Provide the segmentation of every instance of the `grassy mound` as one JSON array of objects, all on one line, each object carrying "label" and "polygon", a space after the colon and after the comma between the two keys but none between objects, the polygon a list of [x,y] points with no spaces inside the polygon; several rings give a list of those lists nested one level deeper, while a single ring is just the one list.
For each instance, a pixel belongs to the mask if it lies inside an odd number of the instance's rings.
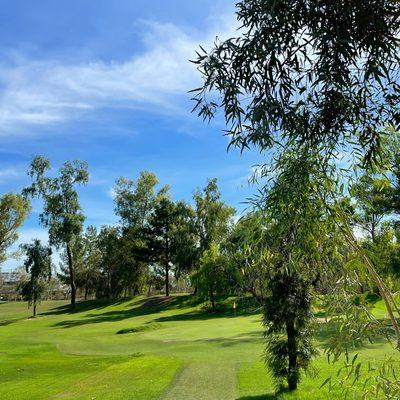
[{"label": "grassy mound", "polygon": [[163,326],[159,323],[150,323],[148,324],[139,326],[131,328],[125,328],[120,330],[115,333],[117,334],[125,334],[141,332],[152,330],[160,329]]}]

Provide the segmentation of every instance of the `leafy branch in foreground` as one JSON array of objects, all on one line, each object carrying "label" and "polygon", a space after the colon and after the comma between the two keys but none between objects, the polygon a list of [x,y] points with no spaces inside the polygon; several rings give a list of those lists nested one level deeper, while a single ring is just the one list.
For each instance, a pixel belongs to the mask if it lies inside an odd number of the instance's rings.
[{"label": "leafy branch in foreground", "polygon": [[236,4],[239,29],[237,35],[224,41],[216,41],[210,51],[200,48],[194,61],[204,80],[202,87],[193,90],[195,109],[205,119],[212,118],[219,107],[223,109],[228,127],[227,133],[230,137],[230,146],[237,146],[243,149],[252,146],[265,150],[281,145],[318,147],[328,156],[343,146],[346,152],[352,147],[368,163],[374,159],[382,143],[384,127],[391,123],[400,126],[399,97],[400,58],[399,43],[400,23],[400,3],[396,0],[356,0],[352,1],[332,0],[316,1],[294,0],[242,0]]},{"label": "leafy branch in foreground", "polygon": [[386,359],[378,366],[370,362],[357,361],[359,354],[355,354],[350,362],[348,357],[342,366],[338,371],[335,377],[328,377],[319,388],[328,387],[329,391],[339,391],[342,398],[357,398],[365,400],[370,399],[380,399],[397,400],[400,392],[400,367],[398,362],[390,358]]}]

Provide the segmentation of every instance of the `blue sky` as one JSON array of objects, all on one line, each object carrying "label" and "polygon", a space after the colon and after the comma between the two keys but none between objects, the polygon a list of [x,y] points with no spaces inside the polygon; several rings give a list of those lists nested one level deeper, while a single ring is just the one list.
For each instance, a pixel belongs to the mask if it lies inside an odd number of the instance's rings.
[{"label": "blue sky", "polygon": [[[161,184],[170,184],[174,198],[190,201],[194,190],[204,185],[207,178],[218,177],[224,200],[243,210],[241,203],[255,190],[248,187],[247,180],[252,166],[260,160],[254,151],[242,155],[237,151],[226,152],[227,138],[221,134],[224,127],[222,117],[208,124],[189,112],[192,106],[187,91],[201,84],[200,76],[188,59],[193,58],[198,43],[208,47],[218,34],[221,39],[234,34],[236,23],[234,16],[234,1],[220,0],[95,0],[45,0],[30,2],[19,0],[0,0],[0,164],[0,192],[19,191],[29,183],[26,170],[32,157],[37,154],[46,155],[56,169],[66,160],[80,159],[89,162],[90,180],[88,186],[80,189],[81,202],[87,217],[86,223],[98,226],[117,222],[113,210],[112,188],[117,177],[122,176],[135,179],[143,169],[156,172]],[[37,224],[41,205],[35,202],[32,213],[21,230],[19,243],[38,237],[46,241],[46,232]],[[5,270],[19,266],[20,260],[10,260],[1,267]]]}]

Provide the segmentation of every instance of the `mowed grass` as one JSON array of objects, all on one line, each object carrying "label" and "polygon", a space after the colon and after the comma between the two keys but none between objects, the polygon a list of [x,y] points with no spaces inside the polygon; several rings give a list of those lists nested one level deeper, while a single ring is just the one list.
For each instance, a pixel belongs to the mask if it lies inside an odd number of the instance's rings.
[{"label": "mowed grass", "polygon": [[[318,388],[328,376],[333,375],[342,364],[330,365],[322,351],[330,333],[322,325],[317,341],[322,353],[313,364],[317,373],[303,378],[299,390],[294,393],[275,394],[272,380],[266,371],[262,358],[264,349],[260,313],[238,313],[237,317],[230,311],[215,313],[207,312],[189,296],[180,295],[166,300],[162,297],[146,298],[142,297],[121,301],[91,301],[79,303],[76,310],[71,312],[66,302],[51,301],[41,304],[38,318],[29,319],[30,313],[25,303],[0,303],[0,400],[67,399],[141,399],[145,400],[158,399],[176,400],[183,399],[209,400],[240,399],[256,400],[267,399],[340,399],[338,392],[334,393]],[[360,359],[378,363],[382,361],[386,354],[398,359],[399,355],[388,343],[381,341],[358,350]],[[377,309],[380,316],[385,315],[382,306],[378,302]],[[132,332],[124,334],[116,334],[122,330]]]}]

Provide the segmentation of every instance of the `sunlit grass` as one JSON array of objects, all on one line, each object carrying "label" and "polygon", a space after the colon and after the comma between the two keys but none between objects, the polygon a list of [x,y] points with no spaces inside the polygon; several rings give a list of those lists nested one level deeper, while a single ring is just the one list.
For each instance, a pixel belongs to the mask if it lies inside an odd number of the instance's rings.
[{"label": "sunlit grass", "polygon": [[[330,334],[330,330],[320,329],[317,339],[322,353],[314,363],[315,374],[304,377],[297,392],[275,394],[272,380],[266,371],[263,362],[263,340],[260,314],[256,311],[246,312],[241,308],[235,316],[230,306],[232,299],[226,300],[223,310],[216,313],[209,313],[189,296],[175,296],[168,301],[161,298],[146,299],[142,297],[121,301],[91,301],[79,303],[76,311],[70,312],[67,302],[45,301],[39,308],[39,317],[29,320],[30,312],[24,303],[0,303],[0,400],[57,399],[219,399],[307,399],[338,398],[337,393],[328,393],[326,389],[320,391],[319,387],[326,377],[334,374],[341,364],[330,365],[323,353],[323,346]],[[381,362],[387,353],[398,358],[398,353],[383,340],[359,349],[360,359]],[[378,302],[376,309],[379,317],[385,316],[383,306]],[[132,330],[130,334],[116,334],[123,329]]]}]

